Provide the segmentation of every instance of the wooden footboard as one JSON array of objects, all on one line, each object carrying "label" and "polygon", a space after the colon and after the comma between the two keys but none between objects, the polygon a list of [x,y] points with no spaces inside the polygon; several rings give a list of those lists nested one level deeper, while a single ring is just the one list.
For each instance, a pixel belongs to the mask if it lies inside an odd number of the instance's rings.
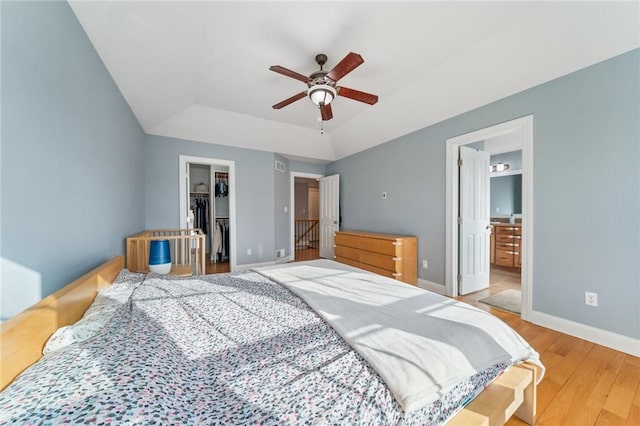
[{"label": "wooden footboard", "polygon": [[446,424],[453,426],[481,425],[485,426],[504,425],[513,414],[532,426],[535,422],[536,410],[536,387],[538,372],[538,367],[532,364],[525,363],[520,365],[510,367],[451,420]]},{"label": "wooden footboard", "polygon": [[41,357],[43,346],[51,335],[60,327],[74,323],[78,321],[93,301],[98,291],[112,283],[120,270],[124,268],[124,256],[119,256],[114,258],[64,287],[19,314],[0,324],[0,390],[4,389],[19,374]]}]

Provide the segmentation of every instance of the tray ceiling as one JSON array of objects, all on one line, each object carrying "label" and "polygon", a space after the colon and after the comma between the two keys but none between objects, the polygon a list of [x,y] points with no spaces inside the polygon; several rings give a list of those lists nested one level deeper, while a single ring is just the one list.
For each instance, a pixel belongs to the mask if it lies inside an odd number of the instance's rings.
[{"label": "tray ceiling", "polygon": [[[139,1],[70,1],[71,7],[145,132],[179,138],[276,152],[292,158],[326,162],[344,157],[609,58],[640,46],[639,2],[349,2]],[[341,80],[339,84],[379,95],[379,103],[371,106],[340,97],[332,103],[334,118],[324,123],[324,135],[320,134],[319,110],[306,98],[277,111],[270,106],[307,88],[303,83],[268,70],[270,65],[280,65],[306,75],[316,70],[315,54],[326,53],[329,70],[350,51],[361,54],[366,62]]]}]

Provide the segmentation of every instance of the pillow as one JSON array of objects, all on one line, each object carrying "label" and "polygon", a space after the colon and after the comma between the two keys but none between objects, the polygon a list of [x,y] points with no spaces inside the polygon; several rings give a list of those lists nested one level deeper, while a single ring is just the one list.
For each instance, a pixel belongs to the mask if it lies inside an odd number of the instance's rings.
[{"label": "pillow", "polygon": [[43,355],[60,349],[76,342],[81,342],[90,338],[97,334],[102,327],[108,323],[118,309],[127,302],[135,288],[144,280],[145,274],[137,273],[133,273],[123,268],[119,273],[112,285],[99,291],[94,301],[87,310],[80,320],[74,324],[59,328],[48,340],[43,349]]}]

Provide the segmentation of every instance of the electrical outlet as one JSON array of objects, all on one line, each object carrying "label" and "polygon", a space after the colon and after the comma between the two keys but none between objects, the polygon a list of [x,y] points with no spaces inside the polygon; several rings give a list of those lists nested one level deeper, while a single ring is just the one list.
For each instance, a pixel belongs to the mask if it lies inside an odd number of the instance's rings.
[{"label": "electrical outlet", "polygon": [[252,255],[252,249],[248,248],[247,251],[247,255]]},{"label": "electrical outlet", "polygon": [[428,267],[428,261],[425,259],[423,259],[422,262],[422,268],[427,269]]},{"label": "electrical outlet", "polygon": [[585,292],[585,304],[591,306],[597,307],[598,305],[598,297],[597,293],[589,292]]}]

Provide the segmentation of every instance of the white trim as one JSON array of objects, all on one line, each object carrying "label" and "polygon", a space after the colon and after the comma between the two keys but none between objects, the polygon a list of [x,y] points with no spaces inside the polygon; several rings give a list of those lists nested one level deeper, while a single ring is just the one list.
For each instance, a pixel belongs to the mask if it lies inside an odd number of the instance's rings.
[{"label": "white trim", "polygon": [[533,206],[533,116],[530,115],[503,123],[451,138],[446,140],[446,212],[445,295],[452,297],[458,296],[457,280],[458,272],[458,239],[457,232],[458,190],[459,182],[457,166],[458,150],[460,146],[479,141],[515,132],[520,132],[522,137],[523,210],[522,221],[522,243],[521,252],[522,318],[528,321],[532,308],[531,296],[532,286],[532,242],[533,234],[532,230]]},{"label": "white trim", "polygon": [[522,170],[521,169],[518,169],[514,170],[509,170],[501,172],[493,172],[489,174],[490,178],[497,177],[513,175],[517,175],[522,174]]},{"label": "white trim", "polygon": [[569,320],[557,317],[538,311],[531,311],[529,320],[533,323],[548,328],[601,345],[638,357],[640,357],[640,339],[636,339]]},{"label": "white trim", "polygon": [[417,285],[417,287],[437,293],[443,295],[445,294],[445,286],[441,284],[434,282],[418,278]]},{"label": "white trim", "polygon": [[[228,167],[229,179],[228,183],[229,187],[229,233],[230,245],[232,248],[237,247],[236,240],[236,227],[237,223],[236,219],[235,182],[235,161],[183,155],[179,155],[179,190],[180,202],[179,200],[180,210],[179,225],[181,229],[187,227],[186,220],[187,215],[186,196],[184,182],[186,178],[186,167],[187,163],[202,164],[212,166],[224,166]],[[237,265],[236,266],[237,248],[235,253],[230,255],[230,271],[236,271]]]},{"label": "white trim", "polygon": [[275,261],[276,264],[280,264],[292,262],[295,260],[293,254],[291,254],[291,255],[280,258]]},{"label": "white trim", "polygon": [[294,248],[295,238],[295,178],[298,177],[305,178],[318,179],[323,177],[326,175],[301,172],[297,172],[292,170],[290,172],[290,238],[290,256],[295,257],[295,246]]},{"label": "white trim", "polygon": [[257,263],[251,264],[245,264],[237,265],[235,271],[238,272],[242,272],[247,271],[251,269],[261,267],[274,265],[280,262],[272,261],[268,261],[266,262]]}]

